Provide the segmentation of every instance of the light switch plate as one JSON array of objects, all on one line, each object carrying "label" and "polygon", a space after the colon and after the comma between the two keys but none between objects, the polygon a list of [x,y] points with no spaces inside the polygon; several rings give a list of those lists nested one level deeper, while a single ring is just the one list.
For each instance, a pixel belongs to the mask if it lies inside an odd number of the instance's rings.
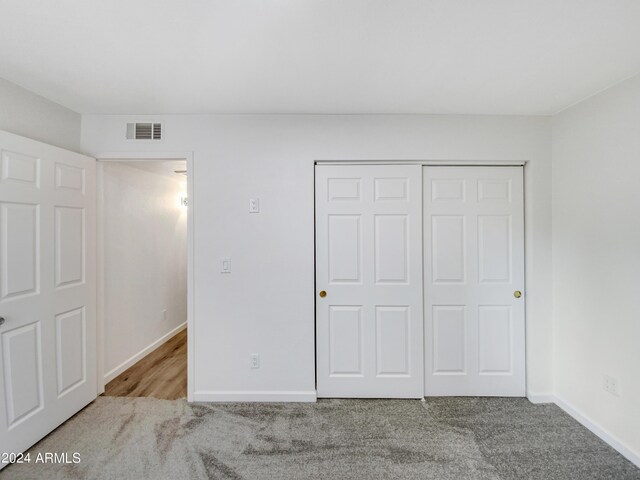
[{"label": "light switch plate", "polygon": [[260,203],[259,198],[250,198],[249,205],[249,213],[259,213],[260,211]]},{"label": "light switch plate", "polygon": [[221,259],[221,273],[231,273],[231,260],[229,259]]},{"label": "light switch plate", "polygon": [[259,354],[251,354],[250,357],[250,368],[253,369],[259,369],[260,367],[260,358]]}]

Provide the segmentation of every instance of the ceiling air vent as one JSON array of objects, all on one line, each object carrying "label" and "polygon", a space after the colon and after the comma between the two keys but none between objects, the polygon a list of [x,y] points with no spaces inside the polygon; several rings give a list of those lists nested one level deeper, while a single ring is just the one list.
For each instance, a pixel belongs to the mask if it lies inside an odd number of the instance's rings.
[{"label": "ceiling air vent", "polygon": [[135,140],[162,140],[162,123],[127,123],[126,139]]}]

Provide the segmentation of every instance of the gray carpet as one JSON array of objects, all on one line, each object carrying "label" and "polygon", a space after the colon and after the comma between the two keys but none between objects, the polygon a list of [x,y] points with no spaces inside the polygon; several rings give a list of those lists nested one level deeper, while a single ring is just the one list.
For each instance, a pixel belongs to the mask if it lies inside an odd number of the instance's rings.
[{"label": "gray carpet", "polygon": [[101,397],[30,450],[32,458],[39,452],[79,452],[83,461],[76,465],[11,465],[0,473],[1,479],[155,479],[441,479],[563,479],[640,479],[639,470],[554,405],[533,405],[524,399],[482,398],[438,398],[424,402],[408,400],[327,400],[312,404],[187,404],[184,400],[170,401],[142,398]]}]

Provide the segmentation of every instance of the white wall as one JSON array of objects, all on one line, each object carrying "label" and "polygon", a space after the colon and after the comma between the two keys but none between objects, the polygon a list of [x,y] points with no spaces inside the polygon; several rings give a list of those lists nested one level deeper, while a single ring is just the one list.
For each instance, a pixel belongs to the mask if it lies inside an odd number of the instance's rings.
[{"label": "white wall", "polygon": [[118,162],[103,162],[104,277],[104,291],[105,373],[111,372],[106,381],[114,377],[135,361],[136,355],[186,322],[187,308],[187,248],[186,209],[180,206],[180,193],[186,192],[185,181],[146,171]]},{"label": "white wall", "polygon": [[[635,455],[637,464],[640,459],[640,76],[594,97],[556,116],[553,120],[553,267],[555,392],[559,398],[628,447]],[[616,397],[603,390],[603,378],[605,374],[618,379],[620,396]]]},{"label": "white wall", "polygon": [[[220,392],[241,392],[231,398],[256,398],[256,391],[269,398],[268,392],[276,392],[271,398],[303,398],[315,389],[314,343],[314,161],[332,159],[381,159],[529,160],[526,170],[527,323],[528,391],[534,393],[548,393],[551,389],[551,207],[550,119],[546,117],[434,116],[411,115],[365,116],[350,115],[340,116],[214,116],[180,115],[155,117],[165,121],[166,139],[160,143],[135,143],[124,139],[125,123],[138,117],[83,115],[82,150],[94,155],[110,152],[194,152],[195,308],[195,399],[227,398]],[[219,273],[220,258],[231,257],[233,272],[229,275]],[[261,214],[248,214],[248,198],[260,197]],[[261,354],[261,369],[249,370],[249,354]]]},{"label": "white wall", "polygon": [[12,83],[0,78],[0,129],[73,151],[80,151],[80,146],[81,115],[77,113],[20,87]]}]

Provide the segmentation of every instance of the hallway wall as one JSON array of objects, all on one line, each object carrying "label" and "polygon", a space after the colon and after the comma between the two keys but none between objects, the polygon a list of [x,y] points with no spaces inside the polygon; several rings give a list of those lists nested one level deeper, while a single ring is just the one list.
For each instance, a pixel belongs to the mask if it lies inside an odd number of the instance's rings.
[{"label": "hallway wall", "polygon": [[[108,153],[193,152],[193,177],[194,273],[194,374],[192,386],[195,400],[315,400],[314,177],[314,160],[385,160],[391,162],[414,159],[429,160],[528,160],[525,170],[527,367],[528,394],[548,393],[551,389],[551,200],[550,119],[545,117],[446,115],[182,115],[146,116],[84,115],[83,120],[83,151],[99,156]],[[124,138],[127,121],[164,121],[164,140],[135,142]],[[249,198],[260,198],[260,214],[248,213]],[[220,259],[231,258],[232,273],[220,273]],[[250,369],[251,354],[260,354],[260,369]]]},{"label": "hallway wall", "polygon": [[119,162],[103,162],[104,207],[105,321],[105,380],[109,381],[183,327],[187,317],[187,209],[179,205],[181,192],[187,192],[184,181],[144,170]]}]

